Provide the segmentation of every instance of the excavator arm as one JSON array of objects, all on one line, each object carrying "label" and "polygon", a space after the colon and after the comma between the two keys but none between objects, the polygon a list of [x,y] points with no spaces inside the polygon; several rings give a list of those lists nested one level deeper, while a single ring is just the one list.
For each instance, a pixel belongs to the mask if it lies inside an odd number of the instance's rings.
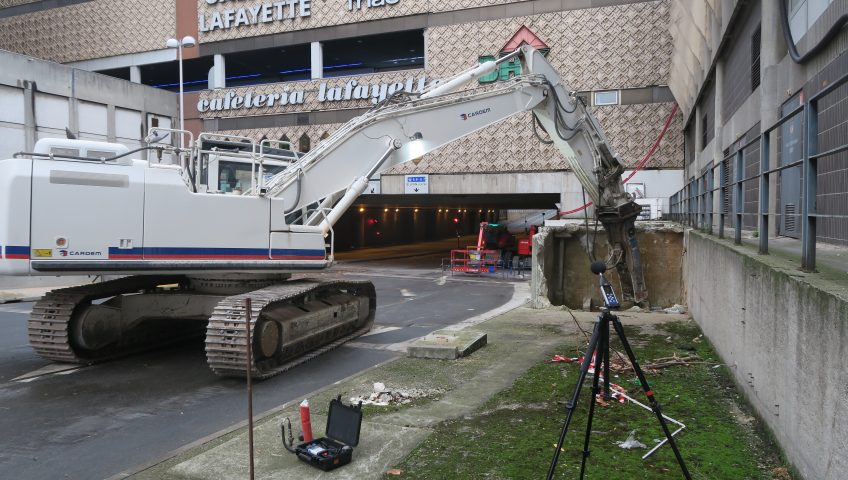
[{"label": "excavator arm", "polygon": [[[621,179],[624,168],[615,155],[596,119],[579,98],[571,93],[563,81],[541,53],[526,45],[515,52],[498,60],[484,63],[432,88],[419,96],[404,94],[393,97],[366,113],[351,120],[306,155],[269,181],[264,189],[266,196],[284,198],[287,212],[293,213],[286,227],[293,232],[326,234],[365,189],[370,178],[398,164],[418,158],[442,146],[522,112],[531,111],[535,121],[541,126],[559,151],[595,205],[596,215],[607,231],[611,253],[607,263],[617,268],[621,279],[624,299],[640,304],[647,300],[647,290],[644,282],[634,224],[641,209],[625,191]],[[523,74],[490,87],[464,90],[468,83],[495,70],[498,64],[515,56],[521,57]]]}]

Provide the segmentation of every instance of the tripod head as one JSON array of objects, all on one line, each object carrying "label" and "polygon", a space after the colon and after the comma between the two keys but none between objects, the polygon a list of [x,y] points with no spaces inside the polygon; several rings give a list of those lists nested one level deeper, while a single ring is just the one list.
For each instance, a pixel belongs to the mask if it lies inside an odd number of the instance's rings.
[{"label": "tripod head", "polygon": [[609,309],[615,309],[620,307],[620,304],[616,296],[612,286],[606,278],[604,274],[607,268],[605,262],[601,261],[593,261],[590,266],[592,273],[599,275],[599,283],[605,307]]}]

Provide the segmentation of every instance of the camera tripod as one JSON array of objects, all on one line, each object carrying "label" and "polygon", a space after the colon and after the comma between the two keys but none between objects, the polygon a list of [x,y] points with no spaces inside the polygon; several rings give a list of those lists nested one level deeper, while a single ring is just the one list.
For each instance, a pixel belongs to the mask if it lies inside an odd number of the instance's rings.
[{"label": "camera tripod", "polygon": [[610,324],[612,324],[631,363],[649,403],[659,422],[667,440],[673,451],[685,479],[692,480],[679,450],[663,416],[660,406],[648,383],[625,334],[622,324],[616,315],[611,314],[612,309],[619,307],[619,303],[611,286],[603,274],[606,269],[604,262],[596,261],[591,264],[592,272],[599,275],[601,292],[604,299],[604,305],[594,326],[592,335],[582,363],[578,380],[571,398],[566,404],[567,412],[548,472],[547,479],[552,480],[561,449],[576,407],[578,399],[593,359],[595,370],[592,381],[592,394],[588,414],[586,431],[584,441],[579,479],[584,479],[586,461],[590,454],[589,447],[596,397],[601,392],[600,377],[601,366],[603,366],[603,394],[606,399],[611,398],[609,375],[609,354]]}]

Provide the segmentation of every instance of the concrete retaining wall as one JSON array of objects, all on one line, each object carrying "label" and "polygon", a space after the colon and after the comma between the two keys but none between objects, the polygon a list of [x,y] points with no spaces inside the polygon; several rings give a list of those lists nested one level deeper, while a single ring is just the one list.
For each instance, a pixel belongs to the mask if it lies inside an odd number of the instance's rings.
[{"label": "concrete retaining wall", "polygon": [[693,231],[686,233],[685,281],[690,312],[730,369],[741,389],[780,443],[788,458],[806,479],[842,479],[848,476],[848,322],[848,296],[846,286],[827,282],[818,274],[805,274],[789,261],[773,256],[761,256],[746,248]]}]

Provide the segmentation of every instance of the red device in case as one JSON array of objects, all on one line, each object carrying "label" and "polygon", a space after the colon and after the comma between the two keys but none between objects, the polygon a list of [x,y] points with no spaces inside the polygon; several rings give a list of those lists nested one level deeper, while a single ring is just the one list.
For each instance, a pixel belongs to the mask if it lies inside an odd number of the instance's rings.
[{"label": "red device in case", "polygon": [[283,444],[286,449],[297,455],[299,459],[317,468],[328,471],[352,462],[352,450],[359,442],[362,418],[361,402],[357,405],[344,405],[340,395],[330,402],[327,420],[326,436],[292,447],[293,441],[291,425],[288,417],[286,421],[289,429],[288,444],[286,441],[285,426],[281,425],[283,436]]}]

